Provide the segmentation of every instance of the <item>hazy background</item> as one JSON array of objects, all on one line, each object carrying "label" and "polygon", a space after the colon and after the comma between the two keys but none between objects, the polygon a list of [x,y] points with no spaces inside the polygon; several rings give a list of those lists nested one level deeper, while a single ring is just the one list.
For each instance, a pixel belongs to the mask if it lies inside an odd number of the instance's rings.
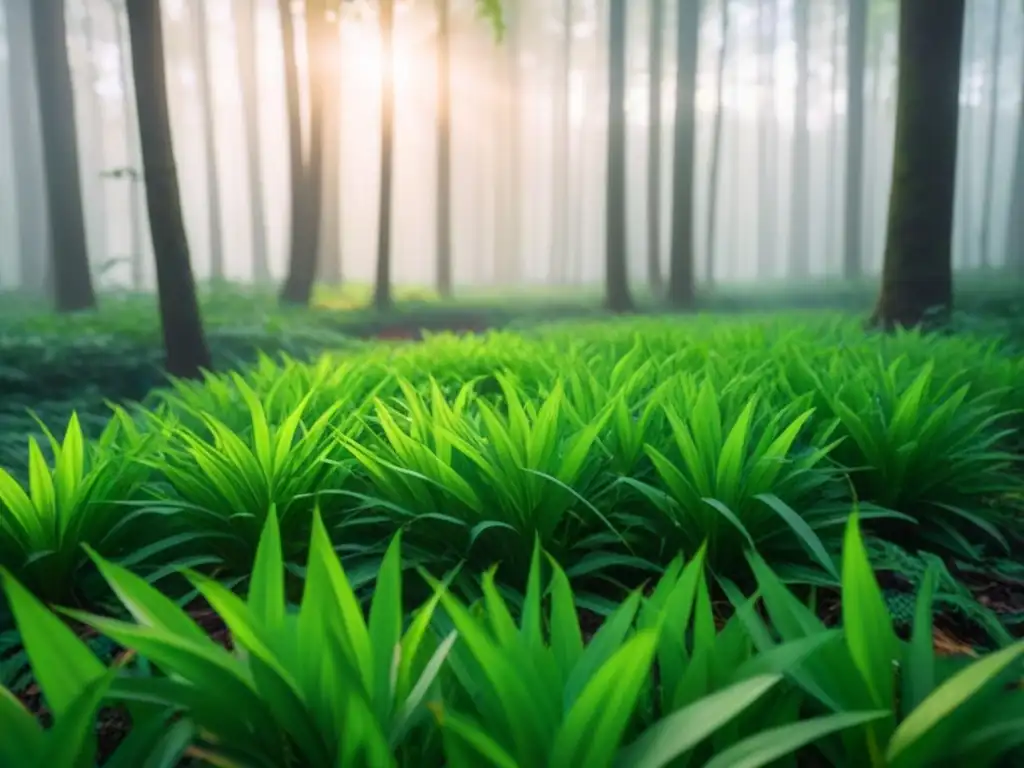
[{"label": "hazy background", "polygon": [[[603,278],[607,23],[606,0],[513,0],[522,14],[515,37],[498,44],[466,0],[453,0],[453,231],[456,286],[595,282]],[[723,125],[716,230],[716,278],[721,281],[754,278],[758,245],[767,250],[778,277],[786,276],[790,223],[792,144],[796,68],[792,0],[778,0],[774,48],[767,62],[757,51],[758,0],[728,0],[730,17],[722,103]],[[163,0],[174,143],[194,269],[200,279],[210,278],[209,199],[204,125],[212,117],[227,279],[249,280],[252,272],[249,182],[231,0]],[[153,272],[142,184],[112,171],[139,166],[123,0],[68,0],[68,22],[91,261],[100,287],[130,286],[129,256],[142,247],[145,287],[152,287]],[[1024,4],[1016,0],[968,0],[954,261],[957,267],[1003,264],[1013,162],[1024,76]],[[326,197],[324,248],[340,255],[345,280],[370,282],[375,258],[380,130],[379,43],[376,20],[357,2],[347,4],[339,22],[341,118],[327,129],[327,184],[336,179],[337,193]],[[393,260],[394,283],[431,285],[434,281],[436,20],[434,0],[405,0],[397,15],[397,106]],[[810,30],[810,242],[813,274],[838,274],[841,257],[845,139],[846,0],[812,0]],[[11,72],[10,44],[32,45],[30,39],[11,40],[13,0],[0,0],[0,287],[18,287],[22,268],[19,243],[46,243],[38,117],[18,107],[31,83]],[[648,72],[648,0],[630,0],[628,112],[630,260],[638,281],[646,277],[648,94],[651,86],[662,90],[663,256],[667,263],[672,148],[675,0],[666,3],[664,82],[652,84]],[[877,272],[881,263],[895,119],[896,1],[874,0],[869,23],[863,220],[866,272]],[[261,154],[272,275],[279,280],[285,272],[289,184],[282,58],[277,0],[253,0],[257,11]],[[723,0],[706,0],[701,39],[696,207],[698,277],[703,279],[710,166]],[[209,117],[202,109],[195,12],[204,12],[210,39],[208,72],[216,106]],[[571,4],[570,146],[567,158],[559,123],[566,36],[564,7]],[[517,92],[518,122],[498,96]],[[759,168],[768,176],[771,195],[759,194]],[[518,58],[519,88],[511,90],[510,64]],[[568,201],[552,192],[567,172]],[[759,153],[760,129],[768,128],[767,153]],[[774,87],[764,87],[765,73],[774,69]],[[302,47],[300,3],[297,36]]]}]

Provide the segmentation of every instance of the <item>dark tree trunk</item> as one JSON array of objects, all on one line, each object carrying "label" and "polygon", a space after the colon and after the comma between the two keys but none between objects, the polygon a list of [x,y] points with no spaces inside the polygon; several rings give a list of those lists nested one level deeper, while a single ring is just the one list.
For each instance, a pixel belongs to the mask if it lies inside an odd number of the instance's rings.
[{"label": "dark tree trunk", "polygon": [[395,93],[394,52],[394,0],[380,0],[379,17],[381,40],[381,137],[379,209],[376,275],[373,303],[376,310],[387,311],[392,305],[391,280],[391,235]]},{"label": "dark tree trunk", "polygon": [[211,369],[211,357],[205,338],[197,298],[182,210],[171,133],[165,65],[163,33],[159,0],[126,0],[131,45],[133,74],[147,202],[155,260],[159,304],[168,373],[176,377],[199,379],[203,369]]},{"label": "dark tree trunk", "polygon": [[810,0],[795,0],[794,11],[794,25],[797,59],[797,74],[792,153],[792,173],[791,188],[792,202],[790,224],[790,272],[793,277],[804,280],[810,273],[809,217],[810,171],[810,143],[808,127],[810,22]]},{"label": "dark tree trunk", "polygon": [[647,176],[647,271],[650,288],[657,296],[663,292],[663,278],[661,266],[662,236],[662,199],[661,150],[663,132],[662,117],[662,85],[663,79],[665,0],[650,0],[649,49],[649,112]]},{"label": "dark tree trunk", "polygon": [[628,286],[626,157],[627,124],[625,111],[627,68],[626,0],[611,0],[609,20],[609,71],[606,215],[606,275],[605,298],[607,308],[614,312],[629,312],[634,308]]},{"label": "dark tree trunk", "polygon": [[723,103],[726,65],[728,52],[729,16],[729,0],[721,0],[720,11],[720,32],[722,36],[722,43],[719,53],[716,80],[716,109],[714,117],[708,189],[708,199],[705,256],[705,278],[708,284],[713,285],[715,281],[717,215],[723,123]]},{"label": "dark tree trunk", "polygon": [[438,0],[437,67],[437,170],[436,230],[437,288],[439,294],[446,298],[451,296],[453,279],[452,270],[451,151],[451,94],[450,27],[449,0]]},{"label": "dark tree trunk", "polygon": [[667,298],[670,305],[677,308],[691,308],[695,301],[695,244],[694,177],[696,130],[696,99],[699,34],[701,6],[696,2],[683,2],[677,12],[677,62],[675,88],[674,149],[672,190],[673,194],[669,282]]},{"label": "dark tree trunk", "polygon": [[43,160],[52,249],[53,283],[56,309],[63,313],[95,308],[96,300],[92,282],[86,233],[76,128],[74,97],[66,39],[66,27],[63,0],[34,0],[31,4],[33,41],[39,100],[40,125],[43,147]]},{"label": "dark tree trunk", "polygon": [[[1011,192],[1010,211],[1024,211],[1024,100],[1022,98],[1019,109],[1016,143]],[[1006,243],[1006,263],[1019,276],[1024,278],[1024,215],[1010,215]],[[1022,69],[1020,82],[1024,82],[1024,67]]]},{"label": "dark tree trunk", "polygon": [[299,97],[299,81],[293,21],[290,0],[279,0],[287,109],[289,114],[289,150],[291,174],[291,217],[288,273],[281,292],[281,301],[286,304],[309,306],[317,273],[321,210],[323,137],[322,38],[326,15],[322,0],[306,0],[306,28],[310,114],[309,118],[309,162],[303,161],[301,107]]},{"label": "dark tree trunk", "polygon": [[867,52],[868,0],[849,0],[848,8],[847,57],[847,92],[846,96],[847,134],[846,159],[843,275],[845,279],[852,280],[859,278],[863,271],[863,232],[862,223],[863,201],[865,97],[864,86]]},{"label": "dark tree trunk", "polygon": [[49,217],[40,126],[40,109],[32,29],[31,0],[8,0],[6,7],[11,138],[18,151],[13,152],[13,168],[18,193],[15,197],[18,233],[20,284],[26,292],[40,295],[47,292],[47,275],[51,261]]},{"label": "dark tree trunk", "polygon": [[217,158],[216,125],[214,111],[214,99],[209,60],[210,52],[206,0],[196,0],[191,7],[193,17],[199,92],[203,115],[203,142],[207,197],[206,203],[208,244],[210,257],[210,276],[213,281],[222,281],[224,277],[224,256],[219,174]]},{"label": "dark tree trunk", "polygon": [[881,293],[873,320],[882,328],[917,326],[933,318],[940,321],[952,308],[952,226],[954,209],[960,76],[965,0],[903,0],[900,7],[898,104],[893,175]]},{"label": "dark tree trunk", "polygon": [[256,53],[258,42],[255,11],[251,0],[236,0],[234,4],[237,62],[243,112],[246,147],[247,173],[249,185],[250,217],[252,245],[252,274],[255,283],[268,283],[270,278],[262,162],[261,114],[259,106],[259,69]]}]

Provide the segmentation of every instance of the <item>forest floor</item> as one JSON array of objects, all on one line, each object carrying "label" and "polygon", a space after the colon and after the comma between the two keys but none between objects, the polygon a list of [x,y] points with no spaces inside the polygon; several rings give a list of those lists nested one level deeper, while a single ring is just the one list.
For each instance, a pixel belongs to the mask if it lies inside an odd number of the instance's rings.
[{"label": "forest floor", "polygon": [[[75,410],[88,431],[94,434],[106,420],[107,403],[145,402],[152,390],[163,384],[151,301],[133,297],[112,301],[113,307],[84,320],[5,312],[0,315],[0,466],[18,475],[24,470],[26,436],[40,434],[35,417],[56,431]],[[413,296],[386,315],[356,309],[348,297],[322,297],[317,308],[306,311],[280,311],[244,292],[215,291],[204,297],[211,343],[218,369],[245,367],[262,355],[287,355],[305,361],[325,352],[374,344],[417,342],[427,333],[480,334],[501,327],[525,328],[541,322],[602,317],[599,302],[592,295],[568,299],[558,295],[533,301],[483,298],[448,304]],[[934,641],[939,654],[968,655],[992,645],[992,628],[967,607],[972,600],[990,610],[1010,637],[1024,637],[1024,561],[1015,554],[1024,551],[1024,535],[1011,540],[1011,556],[988,559],[981,565],[943,558],[957,591],[935,618]],[[703,301],[701,311],[722,313],[864,310],[865,291],[849,287],[833,290],[775,294],[738,291]],[[1024,302],[1021,291],[985,288],[965,297],[957,324],[968,332],[998,339],[1003,350],[1024,350]],[[877,575],[902,633],[912,615],[912,599],[924,567],[917,556],[891,547],[878,552]],[[231,647],[230,633],[209,606],[197,601],[189,607],[189,615],[219,643]],[[114,749],[128,727],[124,712],[107,709],[98,726],[103,753]],[[827,624],[839,621],[840,605],[837,592],[823,588],[818,594],[818,613]],[[45,720],[46,714],[38,687],[32,681],[14,690],[21,701]],[[596,626],[600,618],[583,611],[582,626]],[[102,651],[110,658],[123,653],[110,643]],[[656,311],[648,302],[641,302],[639,311]],[[720,604],[719,619],[730,612]],[[0,668],[4,660],[0,641]]]}]

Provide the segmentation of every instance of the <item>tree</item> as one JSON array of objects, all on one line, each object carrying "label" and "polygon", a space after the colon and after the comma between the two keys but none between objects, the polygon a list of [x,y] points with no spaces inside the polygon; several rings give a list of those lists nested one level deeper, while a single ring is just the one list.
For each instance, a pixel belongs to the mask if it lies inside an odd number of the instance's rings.
[{"label": "tree", "polygon": [[605,220],[606,250],[606,276],[605,299],[607,308],[615,313],[632,311],[633,305],[628,285],[626,174],[626,82],[627,76],[626,29],[627,25],[626,0],[611,0],[609,7],[609,70],[606,214]]},{"label": "tree", "polygon": [[40,126],[40,100],[38,89],[32,29],[32,0],[8,0],[5,6],[6,14],[10,110],[11,140],[17,151],[13,152],[12,163],[18,193],[15,198],[18,232],[18,240],[21,287],[27,292],[41,295],[47,291],[47,274],[51,260],[49,214]]},{"label": "tree", "polygon": [[952,235],[955,192],[960,72],[966,0],[902,0],[900,7],[898,96],[893,179],[890,196],[887,233],[881,291],[872,322],[885,329],[921,325],[937,313],[940,318],[952,310]]},{"label": "tree", "polygon": [[759,277],[767,277],[775,268],[775,249],[777,237],[777,210],[776,199],[778,192],[776,147],[772,146],[776,137],[776,73],[775,56],[777,49],[777,34],[779,13],[778,0],[759,0],[757,9],[758,29],[758,81],[759,97],[757,101],[758,113],[758,215],[757,273]]},{"label": "tree", "polygon": [[647,172],[647,262],[648,280],[651,290],[657,294],[661,294],[663,279],[661,265],[662,226],[661,221],[662,201],[661,150],[663,126],[662,115],[663,52],[664,44],[665,0],[650,0],[649,36],[649,71],[648,108],[649,114]]},{"label": "tree", "polygon": [[324,29],[322,85],[323,101],[323,130],[321,222],[318,260],[320,278],[333,285],[341,285],[343,277],[341,232],[339,218],[341,214],[342,149],[341,78],[341,44],[339,14],[328,15]]},{"label": "tree", "polygon": [[552,188],[553,192],[552,213],[552,241],[549,265],[552,282],[563,283],[568,282],[571,251],[569,235],[572,161],[571,100],[571,70],[573,58],[573,33],[574,5],[573,0],[561,0],[561,43],[557,60],[555,96],[553,110]]},{"label": "tree", "polygon": [[451,42],[449,0],[438,0],[437,65],[437,153],[436,228],[437,290],[442,297],[448,297],[452,294],[451,173]]},{"label": "tree", "polygon": [[211,369],[211,358],[205,337],[197,298],[182,210],[171,132],[165,65],[163,33],[159,0],[126,0],[140,141],[148,211],[155,259],[159,307],[168,373],[177,377],[199,379],[204,368]]},{"label": "tree", "polygon": [[199,96],[203,112],[203,141],[207,196],[206,204],[211,276],[215,281],[224,280],[224,255],[219,176],[217,162],[216,122],[214,112],[214,99],[209,60],[210,45],[207,13],[208,3],[203,0],[195,0],[191,8],[194,31],[198,76]]},{"label": "tree", "polygon": [[288,273],[280,295],[282,303],[305,306],[310,303],[317,272],[321,211],[324,101],[322,83],[322,44],[326,19],[324,0],[306,0],[306,37],[308,61],[309,117],[309,157],[305,160],[302,145],[302,122],[294,23],[290,0],[279,0],[286,100],[288,112],[289,164],[291,179],[291,217]]},{"label": "tree", "polygon": [[995,189],[995,164],[997,143],[998,111],[1002,70],[1002,51],[1004,19],[1004,0],[996,0],[993,33],[994,42],[987,80],[989,84],[989,108],[986,153],[985,180],[983,195],[983,216],[980,239],[979,256],[982,268],[991,267],[991,251],[990,247],[992,215],[992,200]]},{"label": "tree", "polygon": [[696,2],[681,2],[677,14],[676,40],[677,46],[677,61],[675,85],[674,151],[672,189],[673,194],[669,280],[667,297],[670,305],[677,308],[691,307],[695,300],[694,276],[695,272],[694,181],[696,130],[696,101],[699,34],[701,4]]},{"label": "tree", "polygon": [[864,130],[865,100],[864,87],[867,52],[868,6],[870,0],[849,0],[848,9],[847,53],[847,83],[846,104],[847,126],[843,268],[843,277],[849,280],[859,278],[862,272],[862,231],[864,152]]},{"label": "tree", "polygon": [[723,100],[725,80],[725,72],[728,53],[729,18],[729,0],[720,0],[720,26],[721,42],[718,59],[716,81],[716,109],[713,127],[710,174],[708,188],[708,200],[705,257],[705,275],[708,283],[713,285],[716,259],[715,249],[716,245],[717,211],[723,125]]},{"label": "tree", "polygon": [[[1010,211],[1024,211],[1024,97],[1022,97],[1020,103],[1012,181]],[[1010,214],[1006,242],[1006,262],[1020,277],[1024,277],[1024,216]],[[1022,69],[1020,82],[1024,83],[1024,67]],[[1024,2],[1021,9],[1024,10]],[[1024,65],[1024,57],[1021,64]]]},{"label": "tree", "polygon": [[389,309],[392,303],[391,286],[391,238],[395,92],[394,41],[394,0],[380,0],[378,13],[381,39],[381,128],[382,136],[380,162],[379,210],[376,277],[373,304],[376,309],[382,311]]},{"label": "tree", "polygon": [[808,128],[810,21],[810,0],[794,0],[794,26],[797,60],[797,78],[794,105],[794,120],[792,158],[790,241],[791,272],[795,277],[804,278],[809,275],[810,267],[809,225],[810,189],[810,140]]},{"label": "tree", "polygon": [[259,68],[256,56],[257,40],[254,4],[249,0],[234,0],[234,11],[237,63],[245,132],[247,171],[249,187],[250,215],[252,246],[253,277],[256,283],[264,283],[270,280],[269,257],[265,208],[263,195],[264,189],[262,162],[262,146],[259,101]]},{"label": "tree", "polygon": [[83,205],[73,89],[66,40],[65,4],[63,0],[34,0],[31,4],[32,36],[37,77],[45,185],[52,250],[52,277],[56,308],[59,312],[71,312],[94,308],[96,301],[91,275]]}]

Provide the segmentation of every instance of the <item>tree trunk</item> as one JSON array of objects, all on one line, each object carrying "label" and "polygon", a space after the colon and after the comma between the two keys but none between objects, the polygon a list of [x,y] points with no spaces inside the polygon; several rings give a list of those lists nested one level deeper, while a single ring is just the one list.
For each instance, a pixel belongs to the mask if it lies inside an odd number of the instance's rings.
[{"label": "tree trunk", "polygon": [[572,39],[574,14],[573,9],[573,0],[562,0],[563,33],[557,65],[555,90],[556,94],[553,110],[552,185],[553,192],[552,211],[552,243],[550,256],[549,271],[552,283],[565,285],[569,280],[569,266],[571,258],[571,248],[569,235],[572,161],[571,106],[571,70],[573,55]]},{"label": "tree trunk", "polygon": [[865,105],[864,83],[867,53],[868,5],[870,0],[849,0],[848,10],[847,55],[847,87],[846,102],[847,126],[843,272],[844,279],[851,280],[859,278],[863,274],[862,241],[863,180],[864,166],[864,127]]},{"label": "tree trunk", "polygon": [[320,278],[333,286],[340,286],[342,282],[342,243],[340,222],[341,206],[342,117],[341,112],[341,48],[340,25],[329,18],[324,27],[324,63],[322,68],[323,110],[323,143],[321,220],[318,263]]},{"label": "tree trunk", "polygon": [[264,196],[264,185],[262,163],[262,139],[259,94],[260,83],[259,66],[256,56],[258,41],[255,4],[250,0],[235,0],[233,8],[235,23],[237,63],[243,113],[246,147],[247,173],[249,188],[250,218],[252,245],[252,277],[257,284],[270,282],[269,254]]},{"label": "tree trunk", "polygon": [[172,141],[165,66],[163,33],[159,0],[127,0],[126,5],[131,43],[133,74],[148,211],[156,265],[157,287],[168,373],[177,377],[197,379],[202,377],[202,369],[211,369],[211,357],[205,338],[197,298],[182,210]]},{"label": "tree trunk", "polygon": [[127,38],[124,16],[119,8],[115,10],[115,34],[118,53],[118,79],[121,92],[121,107],[125,141],[125,152],[126,164],[122,176],[128,184],[130,243],[129,265],[132,290],[141,291],[144,283],[144,246],[141,216],[140,195],[145,196],[145,187],[140,187],[142,162],[140,156],[137,118],[135,112],[133,92],[135,84],[129,79],[131,64],[131,47]]},{"label": "tree trunk", "polygon": [[40,124],[40,101],[33,43],[31,7],[33,0],[7,0],[6,11],[11,137],[14,150],[12,160],[17,192],[15,199],[17,220],[20,275],[20,285],[27,293],[42,295],[48,291],[47,278],[51,257],[49,215]]},{"label": "tree trunk", "polygon": [[206,204],[210,261],[210,276],[213,281],[222,281],[225,276],[219,173],[217,163],[216,125],[214,111],[214,98],[209,59],[210,46],[207,15],[207,2],[196,0],[191,9],[193,17],[199,93],[203,113],[204,157],[207,197]]},{"label": "tree trunk", "polygon": [[[92,149],[82,160],[82,168],[84,187],[84,213],[86,224],[87,245],[101,269],[105,268],[110,257],[107,220],[107,170],[105,136],[106,132],[104,102],[95,91],[100,78],[96,63],[96,37],[91,8],[84,2],[81,9],[81,34],[84,41],[85,61],[81,67],[79,76],[83,81],[83,99],[86,115],[83,124],[83,145]],[[74,66],[72,83],[74,88]]]},{"label": "tree trunk", "polygon": [[725,79],[725,72],[728,53],[729,13],[729,0],[721,0],[720,9],[720,31],[722,38],[717,65],[716,88],[716,109],[713,128],[708,195],[705,259],[705,279],[710,286],[715,282],[717,216],[723,122],[723,99]]},{"label": "tree trunk", "polygon": [[322,28],[326,22],[323,0],[306,0],[306,28],[310,114],[309,118],[309,162],[303,160],[301,110],[294,27],[290,0],[279,0],[285,80],[286,101],[289,115],[289,150],[291,174],[291,218],[288,274],[279,297],[283,303],[301,306],[309,306],[316,277],[321,211],[323,135],[323,90],[321,86]]},{"label": "tree trunk", "polygon": [[992,254],[990,248],[992,221],[992,202],[995,189],[995,164],[997,144],[998,110],[1001,88],[1003,31],[1004,27],[1004,0],[996,0],[993,35],[994,41],[990,69],[987,79],[990,85],[989,92],[989,109],[986,151],[986,162],[982,209],[983,213],[979,249],[979,257],[982,268],[989,268],[992,264]]},{"label": "tree trunk", "polygon": [[607,308],[613,312],[629,312],[634,308],[628,286],[627,197],[626,180],[626,144],[627,124],[625,107],[627,78],[626,0],[609,0],[609,68],[606,216],[606,275],[605,300]]},{"label": "tree trunk", "polygon": [[760,0],[758,7],[759,47],[758,56],[758,82],[760,91],[758,105],[758,249],[757,269],[758,276],[764,278],[771,277],[776,268],[777,214],[776,198],[778,193],[776,145],[777,138],[776,91],[776,69],[775,60],[779,11],[778,0]]},{"label": "tree trunk", "polygon": [[837,118],[839,71],[840,8],[846,0],[834,0],[830,42],[831,56],[831,66],[830,89],[828,101],[829,109],[828,129],[827,170],[825,229],[825,253],[830,269],[833,263],[835,243],[836,205],[836,161],[838,138],[838,122]]},{"label": "tree trunk", "polygon": [[448,298],[452,293],[452,237],[451,182],[451,94],[450,27],[449,0],[438,0],[437,68],[437,154],[436,227],[437,289],[441,297]]},{"label": "tree trunk", "polygon": [[677,44],[677,61],[675,85],[674,148],[672,188],[673,192],[669,281],[667,298],[670,305],[677,308],[691,308],[695,301],[695,276],[694,177],[696,130],[696,101],[700,15],[701,11],[700,3],[685,2],[680,4],[677,14],[676,40]]},{"label": "tree trunk", "polygon": [[[1022,94],[1019,111],[1011,191],[1010,212],[1006,242],[1006,265],[1020,277],[1024,279],[1024,216],[1012,214],[1016,211],[1024,211],[1024,94]],[[1021,81],[1024,84],[1024,66],[1022,66]]]},{"label": "tree trunk", "polygon": [[649,286],[652,292],[660,296],[663,290],[663,279],[661,265],[662,237],[662,199],[661,150],[663,132],[662,117],[662,86],[663,80],[665,0],[650,0],[649,49],[649,82],[648,105],[649,115],[647,171],[647,269]]},{"label": "tree trunk", "polygon": [[378,234],[376,276],[373,304],[378,311],[386,311],[392,307],[391,278],[391,233],[395,97],[394,36],[394,0],[380,0],[379,19],[381,43],[381,142]]},{"label": "tree trunk", "polygon": [[792,199],[790,223],[790,274],[797,279],[806,279],[810,273],[809,215],[810,201],[810,140],[808,128],[810,22],[810,0],[795,0],[794,11],[794,31],[797,59],[797,74],[792,151],[792,178],[790,183]]},{"label": "tree trunk", "polygon": [[33,42],[38,86],[40,125],[42,138],[46,196],[50,213],[49,224],[56,309],[61,312],[72,312],[94,308],[96,303],[91,274],[86,234],[77,139],[74,97],[66,39],[66,27],[63,0],[33,0],[31,5]]},{"label": "tree trunk", "polygon": [[960,72],[965,9],[965,0],[903,0],[900,6],[899,79],[893,179],[890,198],[887,238],[881,291],[873,322],[886,330],[897,326],[912,327],[930,320],[933,312],[941,319],[952,309],[952,226],[954,209]]}]

